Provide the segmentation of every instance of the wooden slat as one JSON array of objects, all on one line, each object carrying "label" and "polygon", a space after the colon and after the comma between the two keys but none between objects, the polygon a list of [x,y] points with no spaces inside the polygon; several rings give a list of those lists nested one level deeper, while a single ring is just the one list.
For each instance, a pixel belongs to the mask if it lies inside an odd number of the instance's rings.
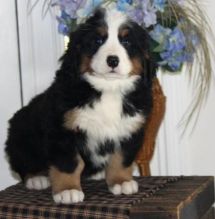
[{"label": "wooden slat", "polygon": [[181,203],[178,209],[178,211],[180,214],[180,218],[185,219],[189,219],[193,218],[196,219],[200,219],[205,213],[210,208],[214,201],[214,184],[213,180],[209,180],[209,181],[203,184],[186,199],[184,203]]},{"label": "wooden slat", "polygon": [[215,218],[214,213],[214,208],[213,207],[208,210],[208,212],[200,219],[214,219]]},{"label": "wooden slat", "polygon": [[213,177],[183,177],[185,178],[173,184],[170,184],[165,188],[159,191],[152,197],[146,199],[141,203],[132,208],[132,212],[129,218],[136,219],[191,219],[201,219],[211,207],[214,202],[214,181]]}]

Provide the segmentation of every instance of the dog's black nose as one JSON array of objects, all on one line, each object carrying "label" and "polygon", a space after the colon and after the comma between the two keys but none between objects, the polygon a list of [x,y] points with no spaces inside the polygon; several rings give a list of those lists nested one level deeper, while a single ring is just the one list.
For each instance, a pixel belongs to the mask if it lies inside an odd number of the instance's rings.
[{"label": "dog's black nose", "polygon": [[117,67],[119,63],[119,59],[118,56],[108,56],[107,58],[107,62],[108,66],[113,68]]}]

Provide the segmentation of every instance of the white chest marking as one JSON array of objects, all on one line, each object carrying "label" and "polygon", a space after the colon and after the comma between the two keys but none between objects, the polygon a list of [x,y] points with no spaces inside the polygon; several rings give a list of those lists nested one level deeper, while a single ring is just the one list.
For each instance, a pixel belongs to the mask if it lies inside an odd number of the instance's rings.
[{"label": "white chest marking", "polygon": [[75,111],[75,120],[73,117],[72,120],[73,120],[69,128],[75,130],[78,128],[86,132],[88,140],[87,145],[88,149],[92,152],[92,159],[95,164],[99,164],[108,162],[109,156],[99,156],[96,151],[101,143],[105,143],[106,140],[112,140],[115,142],[116,146],[119,145],[120,140],[130,138],[132,134],[140,128],[144,121],[142,114],[138,113],[133,117],[122,115],[122,109],[123,97],[121,93],[113,91],[107,91],[102,94],[101,99],[94,103],[93,107],[88,106],[81,108],[77,108]]},{"label": "white chest marking", "polygon": [[100,100],[94,104],[93,108],[87,106],[83,108],[77,109],[76,113],[77,117],[73,124],[74,129],[78,127],[82,130],[86,131],[89,138],[101,143],[108,139],[117,142],[123,138],[129,138],[133,132],[135,132],[144,121],[142,115],[137,113],[134,117],[126,116],[122,116],[122,95],[117,93],[112,92],[106,92],[102,95]]}]

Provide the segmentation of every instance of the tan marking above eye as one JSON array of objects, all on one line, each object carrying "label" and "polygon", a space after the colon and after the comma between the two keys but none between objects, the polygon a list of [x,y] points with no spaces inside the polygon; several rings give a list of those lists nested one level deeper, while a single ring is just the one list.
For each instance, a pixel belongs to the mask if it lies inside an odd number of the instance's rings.
[{"label": "tan marking above eye", "polygon": [[97,29],[98,33],[102,36],[107,36],[108,32],[108,31],[107,27],[103,26],[104,27],[98,27]]},{"label": "tan marking above eye", "polygon": [[125,37],[128,36],[129,32],[129,29],[127,28],[123,28],[125,29],[121,29],[119,32],[119,36],[121,37]]}]

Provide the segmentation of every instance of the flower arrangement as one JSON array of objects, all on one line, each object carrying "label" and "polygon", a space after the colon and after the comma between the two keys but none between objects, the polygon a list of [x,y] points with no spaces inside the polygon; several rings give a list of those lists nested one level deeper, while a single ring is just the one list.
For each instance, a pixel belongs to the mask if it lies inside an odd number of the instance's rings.
[{"label": "flower arrangement", "polygon": [[179,71],[185,62],[192,62],[194,52],[200,41],[197,30],[195,25],[192,25],[191,31],[184,33],[184,26],[188,26],[188,21],[187,17],[180,16],[176,13],[178,9],[182,10],[185,4],[184,0],[52,0],[52,6],[59,6],[61,11],[61,15],[57,17],[59,24],[58,31],[64,35],[69,35],[69,33],[75,29],[76,25],[88,18],[97,7],[102,5],[106,7],[114,7],[125,13],[134,21],[148,30],[153,42],[152,51],[157,54],[157,61],[158,65],[167,70],[173,72]]},{"label": "flower arrangement", "polygon": [[195,100],[192,102],[193,106],[188,118],[188,122],[194,113],[196,108],[202,104],[205,96],[207,96],[211,79],[211,74],[212,70],[211,65],[211,58],[206,37],[206,33],[211,32],[206,18],[202,10],[199,6],[198,0],[115,0],[49,0],[51,6],[56,6],[60,8],[60,15],[56,17],[59,23],[58,30],[62,35],[69,35],[70,32],[75,30],[77,25],[85,21],[93,12],[99,6],[114,8],[125,13],[134,21],[147,30],[151,38],[150,48],[160,69],[166,71],[173,73],[180,72],[183,66],[189,67],[187,68],[196,89]]}]

